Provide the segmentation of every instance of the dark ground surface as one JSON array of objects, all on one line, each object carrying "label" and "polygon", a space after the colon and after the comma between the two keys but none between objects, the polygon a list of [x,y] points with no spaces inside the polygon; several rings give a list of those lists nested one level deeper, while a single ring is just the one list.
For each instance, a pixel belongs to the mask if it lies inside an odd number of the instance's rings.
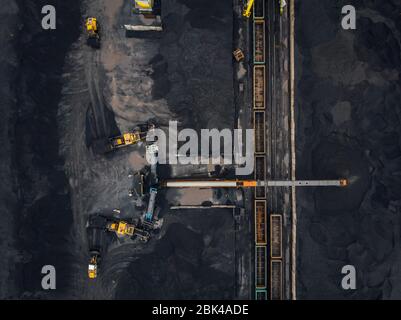
[{"label": "dark ground surface", "polygon": [[[189,216],[185,214],[168,215],[168,203],[180,197],[158,201],[164,221],[163,229],[145,247],[137,242],[121,242],[109,238],[98,280],[91,284],[87,278],[88,246],[85,227],[88,214],[121,208],[125,217],[137,216],[144,207],[137,207],[128,196],[128,171],[143,167],[138,154],[144,151],[142,147],[127,149],[111,157],[95,156],[88,147],[93,139],[110,135],[118,129],[125,131],[151,118],[164,125],[171,119],[178,119],[183,126],[197,128],[234,127],[232,55],[232,1],[169,1],[164,5],[165,33],[161,39],[127,39],[120,25],[128,14],[128,0],[62,1],[35,1],[23,0],[10,3],[0,10],[2,29],[1,37],[6,49],[2,51],[2,109],[3,113],[2,140],[6,149],[0,170],[3,179],[1,209],[2,215],[0,297],[23,298],[233,298],[235,293],[234,250],[234,221],[230,212],[199,212]],[[81,28],[86,15],[96,15],[102,23],[102,48],[98,52],[88,48]],[[41,7],[46,4],[55,4],[57,11],[57,31],[43,31],[40,26]],[[41,288],[41,267],[47,264],[55,265],[57,272],[57,290],[44,292]]]},{"label": "dark ground surface", "polygon": [[[71,267],[73,259],[68,240],[69,230],[73,222],[66,176],[63,169],[63,161],[58,154],[59,139],[57,121],[57,104],[60,98],[62,68],[64,64],[65,54],[72,42],[78,38],[79,30],[77,26],[80,22],[79,3],[67,4],[62,1],[57,1],[60,11],[58,29],[49,35],[41,29],[38,9],[49,2],[43,1],[10,1],[6,6],[14,9],[18,16],[8,16],[11,25],[16,22],[18,31],[9,32],[14,35],[12,44],[16,54],[15,59],[10,55],[5,63],[11,61],[15,68],[1,75],[10,79],[11,92],[3,95],[13,102],[9,104],[2,104],[3,108],[10,108],[2,114],[10,114],[8,135],[10,147],[4,155],[13,159],[11,166],[14,177],[2,180],[2,184],[14,184],[13,194],[0,193],[9,200],[1,203],[8,205],[8,213],[12,215],[15,227],[12,239],[13,247],[3,248],[1,256],[9,260],[2,263],[3,271],[9,269],[12,275],[8,279],[8,286],[1,285],[4,291],[1,297],[15,297],[33,298],[43,296],[59,297],[66,292],[37,293],[40,288],[40,274],[42,266],[49,263],[55,266],[59,275],[59,287],[67,287],[71,276]],[[2,218],[2,227],[8,229],[7,220]]]},{"label": "dark ground surface", "polygon": [[[400,106],[401,92],[400,84],[401,60],[400,56],[401,24],[400,14],[401,4],[400,0],[378,1],[335,1],[308,0],[297,2],[296,25],[297,54],[296,58],[297,96],[297,179],[309,178],[318,179],[345,177],[350,179],[351,185],[344,189],[298,190],[298,294],[300,299],[352,298],[357,299],[401,299],[400,252],[401,208],[401,110]],[[357,8],[357,30],[347,32],[341,28],[341,7],[351,3]],[[348,264],[354,265],[357,272],[357,290],[345,291],[341,289],[341,268]]]}]

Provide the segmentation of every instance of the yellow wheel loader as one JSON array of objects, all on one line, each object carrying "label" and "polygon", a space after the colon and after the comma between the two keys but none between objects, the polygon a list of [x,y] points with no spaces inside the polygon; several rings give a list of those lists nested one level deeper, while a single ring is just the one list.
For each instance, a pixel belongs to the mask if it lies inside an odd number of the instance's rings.
[{"label": "yellow wheel loader", "polygon": [[99,25],[96,17],[90,17],[86,19],[86,23],[87,43],[88,45],[94,48],[100,48],[100,40]]}]

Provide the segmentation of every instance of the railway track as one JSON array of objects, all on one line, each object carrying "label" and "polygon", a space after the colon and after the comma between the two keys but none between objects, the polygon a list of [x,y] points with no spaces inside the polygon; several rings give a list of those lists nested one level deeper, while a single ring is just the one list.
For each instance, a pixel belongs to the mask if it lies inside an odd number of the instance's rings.
[{"label": "railway track", "polygon": [[[284,55],[280,50],[280,43],[282,36],[280,25],[280,15],[277,1],[271,0],[256,0],[254,9],[253,34],[253,73],[253,107],[255,138],[255,180],[278,180],[287,179],[283,164],[283,159],[287,150],[285,139],[286,135],[286,107],[282,99],[283,92],[282,85],[281,62]],[[282,188],[265,188],[255,187],[255,201],[254,211],[255,229],[255,299],[282,299],[284,295],[283,279],[284,279],[283,269],[287,262],[283,248],[283,231],[284,215],[275,213],[285,213],[285,207],[284,193],[288,192]]]},{"label": "railway track", "polygon": [[[256,0],[254,4],[253,21],[253,95],[253,113],[255,136],[255,179],[264,181],[266,178],[266,144],[268,140],[266,133],[266,91],[266,72],[266,44],[265,0]],[[265,300],[269,298],[267,293],[268,281],[268,228],[266,191],[266,187],[255,187],[255,194],[254,211],[255,233],[255,299],[260,300]]]}]

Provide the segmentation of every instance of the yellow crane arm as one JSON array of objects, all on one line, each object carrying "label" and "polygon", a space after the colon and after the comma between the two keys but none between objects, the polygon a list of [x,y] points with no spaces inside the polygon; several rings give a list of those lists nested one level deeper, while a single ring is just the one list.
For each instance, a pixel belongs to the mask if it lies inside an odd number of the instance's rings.
[{"label": "yellow crane arm", "polygon": [[254,0],[248,0],[247,6],[246,7],[244,11],[243,12],[243,16],[249,18],[251,14],[251,12],[254,2]]}]

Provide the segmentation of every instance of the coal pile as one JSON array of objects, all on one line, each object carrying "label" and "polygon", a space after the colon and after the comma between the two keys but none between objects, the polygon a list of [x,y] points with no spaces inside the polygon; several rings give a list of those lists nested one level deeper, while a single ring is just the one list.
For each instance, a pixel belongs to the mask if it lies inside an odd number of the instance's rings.
[{"label": "coal pile", "polygon": [[[297,3],[296,13],[297,113],[297,178],[330,179],[345,177],[350,180],[350,186],[344,189],[298,190],[298,294],[300,299],[399,299],[401,284],[398,276],[401,257],[400,245],[401,179],[401,139],[401,110],[399,106],[401,95],[400,79],[401,65],[400,53],[401,23],[399,16],[400,1],[353,1],[357,14],[357,30],[345,30],[341,28],[341,8],[349,3],[345,1],[329,1],[309,0]],[[345,291],[341,287],[341,268],[347,264],[354,265],[357,273],[357,289]]]}]

